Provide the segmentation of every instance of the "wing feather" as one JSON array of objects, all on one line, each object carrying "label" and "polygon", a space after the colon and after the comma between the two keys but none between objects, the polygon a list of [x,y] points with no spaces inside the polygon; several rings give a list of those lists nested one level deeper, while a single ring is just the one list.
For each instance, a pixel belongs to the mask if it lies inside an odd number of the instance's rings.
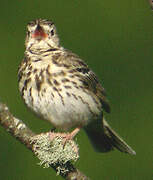
[{"label": "wing feather", "polygon": [[108,101],[106,97],[106,93],[104,88],[101,85],[97,77],[94,72],[90,70],[88,66],[76,55],[70,52],[66,51],[65,56],[62,57],[62,62],[66,64],[71,66],[71,68],[75,73],[76,74],[80,77],[80,81],[82,81],[82,86],[87,90],[94,95],[99,98],[101,105],[102,103],[102,108],[108,113],[110,113],[110,107]]}]

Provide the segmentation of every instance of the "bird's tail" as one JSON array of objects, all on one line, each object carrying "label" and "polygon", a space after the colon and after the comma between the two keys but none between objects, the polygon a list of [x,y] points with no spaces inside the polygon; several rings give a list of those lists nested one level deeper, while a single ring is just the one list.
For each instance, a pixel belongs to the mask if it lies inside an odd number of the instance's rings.
[{"label": "bird's tail", "polygon": [[119,136],[109,125],[105,120],[104,118],[103,121],[103,125],[101,121],[97,121],[97,123],[95,122],[86,127],[85,126],[85,130],[95,150],[99,152],[107,152],[114,149],[115,148],[122,152],[128,153],[134,155],[137,153],[120,137]]}]

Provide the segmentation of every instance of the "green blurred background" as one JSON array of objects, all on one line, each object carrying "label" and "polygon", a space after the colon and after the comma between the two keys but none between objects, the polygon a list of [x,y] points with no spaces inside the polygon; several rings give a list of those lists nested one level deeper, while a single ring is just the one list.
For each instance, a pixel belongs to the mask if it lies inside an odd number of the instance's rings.
[{"label": "green blurred background", "polygon": [[[105,154],[95,153],[84,131],[80,132],[77,137],[77,141],[80,147],[80,159],[75,165],[93,180],[98,180],[102,179],[109,180],[152,180],[152,165],[153,161],[152,146],[152,120],[153,90],[152,86],[153,70],[153,14],[147,0],[130,0],[126,1],[120,0],[111,1],[105,0],[45,0],[12,0],[1,0],[0,5],[0,78],[0,100],[4,102],[9,106],[12,113],[17,117],[21,119],[33,130],[37,133],[44,132],[50,130],[51,126],[48,122],[40,120],[25,107],[18,91],[17,76],[17,72],[18,66],[23,57],[24,49],[25,29],[27,22],[36,18],[45,18],[53,20],[55,23],[63,46],[78,54],[81,58],[85,60],[103,83],[108,95],[112,109],[111,115],[106,115],[107,120],[113,127],[137,152],[137,156],[132,156],[115,151]],[[0,127],[0,180],[34,180],[55,179],[59,180],[63,178],[56,175],[52,169],[45,169],[36,164],[40,161],[34,155]]]}]

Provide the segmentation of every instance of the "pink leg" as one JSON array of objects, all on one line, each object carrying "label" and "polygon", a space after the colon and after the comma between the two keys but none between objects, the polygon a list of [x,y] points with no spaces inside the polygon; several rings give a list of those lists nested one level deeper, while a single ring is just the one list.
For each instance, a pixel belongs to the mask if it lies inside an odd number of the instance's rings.
[{"label": "pink leg", "polygon": [[79,127],[75,128],[71,133],[56,133],[52,132],[48,133],[50,134],[50,140],[52,141],[54,138],[59,137],[63,138],[64,140],[64,144],[68,141],[73,139],[78,132],[80,131],[81,127]]},{"label": "pink leg", "polygon": [[67,135],[69,136],[68,140],[72,140],[80,130],[81,128],[82,127],[79,127],[75,128],[72,132]]}]

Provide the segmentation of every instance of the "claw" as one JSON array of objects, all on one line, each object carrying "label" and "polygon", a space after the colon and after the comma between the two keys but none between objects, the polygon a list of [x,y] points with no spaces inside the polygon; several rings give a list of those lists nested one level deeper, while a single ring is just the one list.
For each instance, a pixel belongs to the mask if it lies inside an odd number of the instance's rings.
[{"label": "claw", "polygon": [[52,142],[53,140],[54,139],[57,137],[59,137],[63,138],[63,149],[65,147],[66,143],[74,138],[75,136],[79,131],[81,127],[75,129],[70,133],[56,133],[51,131],[50,133],[49,131],[50,139]]}]

